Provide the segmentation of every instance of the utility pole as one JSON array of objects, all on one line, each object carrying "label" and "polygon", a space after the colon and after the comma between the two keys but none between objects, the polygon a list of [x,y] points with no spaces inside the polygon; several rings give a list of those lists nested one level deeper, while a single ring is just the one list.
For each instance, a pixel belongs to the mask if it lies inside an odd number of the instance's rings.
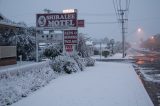
[{"label": "utility pole", "polygon": [[125,0],[125,2],[123,2],[120,0],[113,0],[113,3],[116,15],[118,20],[121,24],[122,34],[122,45],[123,53],[122,58],[126,57],[125,56],[125,32],[126,34],[125,26],[126,28],[129,27],[124,25],[126,24],[128,20],[128,16],[129,10],[130,0]]},{"label": "utility pole", "polygon": [[120,21],[122,26],[121,25],[122,29],[122,47],[123,53],[122,58],[126,57],[125,56],[125,32],[126,34],[124,25],[125,23],[128,19],[125,19],[124,17],[126,10],[119,9],[121,10],[118,10],[120,15],[121,15],[120,19],[121,17]]}]

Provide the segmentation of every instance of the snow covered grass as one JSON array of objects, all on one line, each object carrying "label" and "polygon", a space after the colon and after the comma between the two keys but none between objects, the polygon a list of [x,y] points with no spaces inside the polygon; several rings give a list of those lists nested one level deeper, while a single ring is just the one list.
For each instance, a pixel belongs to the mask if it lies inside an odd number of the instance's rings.
[{"label": "snow covered grass", "polygon": [[117,53],[111,56],[107,57],[107,59],[128,59],[130,57],[126,56],[123,58],[122,57],[122,53]]},{"label": "snow covered grass", "polygon": [[95,67],[90,67],[86,68],[86,71],[81,72],[69,75],[66,75],[58,78],[52,81],[45,87],[39,90],[28,97],[12,105],[13,106],[154,106],[143,86],[140,79],[139,78],[135,72],[131,64],[118,63],[102,62],[96,62]]},{"label": "snow covered grass", "polygon": [[51,79],[55,78],[55,76],[54,71],[50,68],[49,63],[47,60],[46,62],[34,63],[31,64],[18,66],[18,68],[16,67],[11,67],[4,71],[0,72],[0,106],[3,106],[11,104],[17,101],[23,97],[26,97],[29,93],[34,91],[40,88],[41,87],[46,85]]}]

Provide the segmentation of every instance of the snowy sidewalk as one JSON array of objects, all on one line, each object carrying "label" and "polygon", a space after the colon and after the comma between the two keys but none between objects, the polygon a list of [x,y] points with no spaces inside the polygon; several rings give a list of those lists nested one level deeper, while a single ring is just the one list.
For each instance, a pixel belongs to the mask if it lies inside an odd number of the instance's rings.
[{"label": "snowy sidewalk", "polygon": [[129,59],[133,59],[132,56],[128,55],[123,58],[122,58],[122,54],[121,53],[117,53],[111,56],[109,56],[105,58],[104,56],[96,55],[92,56],[93,59]]},{"label": "snowy sidewalk", "polygon": [[12,105],[13,106],[153,106],[153,105],[140,80],[136,74],[131,64],[116,63],[100,62],[96,62],[96,63],[95,67],[91,67],[85,69],[87,70],[85,71],[74,74],[63,76],[60,77],[52,81],[45,87],[35,92],[27,97]]}]

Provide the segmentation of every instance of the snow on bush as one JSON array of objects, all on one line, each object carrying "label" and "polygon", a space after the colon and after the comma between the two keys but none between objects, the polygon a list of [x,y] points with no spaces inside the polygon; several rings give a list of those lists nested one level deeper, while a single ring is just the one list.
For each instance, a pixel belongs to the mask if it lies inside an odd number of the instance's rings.
[{"label": "snow on bush", "polygon": [[94,66],[95,64],[95,60],[90,57],[86,57],[88,58],[85,58],[85,65],[88,66]]},{"label": "snow on bush", "polygon": [[61,54],[62,50],[62,45],[58,44],[60,45],[56,44],[53,44],[55,45],[51,45],[44,50],[43,55],[48,58],[53,59],[57,56]]},{"label": "snow on bush", "polygon": [[79,67],[81,71],[83,71],[85,67],[85,64],[82,60],[78,55],[75,54],[71,56],[76,62]]},{"label": "snow on bush", "polygon": [[81,70],[75,60],[69,56],[60,56],[62,55],[58,56],[52,61],[51,65],[54,71],[55,71],[59,73],[66,73],[70,74],[74,72],[80,71]]},{"label": "snow on bush", "polygon": [[46,85],[51,79],[55,78],[55,76],[54,71],[50,68],[49,63],[50,62],[43,62],[39,63],[35,63],[31,65],[27,65],[23,67],[15,68],[13,68],[7,71],[3,72],[0,73],[0,106],[10,105],[11,104],[17,101],[23,97],[26,97],[29,93],[34,91],[40,88],[41,87]]}]

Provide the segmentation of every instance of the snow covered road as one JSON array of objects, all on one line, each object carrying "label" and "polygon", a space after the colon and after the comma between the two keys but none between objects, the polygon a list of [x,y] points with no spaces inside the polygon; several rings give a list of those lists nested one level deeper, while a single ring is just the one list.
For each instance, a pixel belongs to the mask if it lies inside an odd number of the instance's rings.
[{"label": "snow covered road", "polygon": [[25,98],[14,104],[11,106],[153,106],[153,105],[140,80],[136,74],[131,64],[115,63],[96,62],[96,63],[95,67],[92,67],[86,68],[86,71],[81,72],[69,75],[62,76],[52,81],[45,87],[44,87]]}]

